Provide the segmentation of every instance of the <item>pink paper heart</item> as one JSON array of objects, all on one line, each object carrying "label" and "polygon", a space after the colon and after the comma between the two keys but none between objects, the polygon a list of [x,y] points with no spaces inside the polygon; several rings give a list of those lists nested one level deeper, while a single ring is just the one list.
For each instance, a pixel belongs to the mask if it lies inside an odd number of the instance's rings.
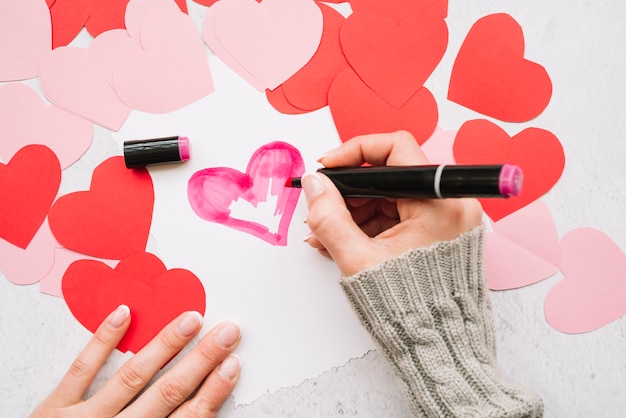
[{"label": "pink paper heart", "polygon": [[27,285],[35,283],[41,280],[49,271],[53,264],[55,247],[60,246],[54,237],[46,219],[43,223],[28,245],[25,249],[13,245],[0,238],[0,269],[4,274],[8,280],[17,285]]},{"label": "pink paper heart", "polygon": [[492,232],[487,232],[485,239],[485,265],[489,288],[493,290],[502,290],[522,287],[543,280],[557,272],[561,263],[557,229],[548,208],[542,201],[538,200],[494,223]]},{"label": "pink paper heart", "polygon": [[[288,229],[300,194],[300,189],[284,187],[288,178],[301,176],[304,171],[304,163],[298,150],[289,144],[282,142],[272,142],[257,149],[251,158],[245,173],[226,167],[217,167],[200,170],[193,174],[188,183],[188,197],[191,207],[199,217],[208,221],[218,223],[254,236],[274,245],[287,246]],[[234,201],[243,198],[255,207],[267,201],[268,192],[273,196],[278,196],[274,216],[281,216],[277,232],[270,231],[268,227],[258,223],[232,217],[230,207]]]},{"label": "pink paper heart", "polygon": [[607,234],[595,229],[586,227],[571,230],[561,239],[561,268],[564,278],[549,291],[544,302],[544,310],[546,319],[553,328],[565,333],[584,333],[598,329],[626,315],[626,255]]},{"label": "pink paper heart", "polygon": [[125,27],[130,35],[138,37],[144,20],[149,13],[160,8],[168,8],[173,11],[181,11],[175,2],[171,0],[133,0],[127,3],[124,17]]},{"label": "pink paper heart", "polygon": [[434,132],[431,136],[421,147],[428,159],[430,163],[437,164],[455,164],[455,161],[453,153],[453,146],[457,131],[450,131],[444,130],[437,126]]},{"label": "pink paper heart", "polygon": [[19,83],[11,83],[0,86],[0,110],[3,115],[3,122],[0,126],[0,137],[6,139],[0,142],[0,160],[9,161],[17,151],[27,145],[34,144],[45,145],[56,154],[62,169],[66,168],[79,159],[90,146],[93,135],[93,124],[73,114],[64,111],[54,106],[46,105],[36,92],[25,84]]},{"label": "pink paper heart", "polygon": [[[213,30],[216,38],[224,49],[248,72],[267,88],[274,89],[294,74],[308,62],[317,50],[322,35],[323,25],[322,13],[313,0],[263,0],[260,4],[254,0],[220,0],[210,7],[217,9],[214,18],[215,26]],[[219,56],[220,50],[213,50]],[[227,57],[224,62],[230,62]]]},{"label": "pink paper heart", "polygon": [[262,82],[258,80],[232,56],[228,50],[222,46],[216,35],[215,30],[216,18],[220,10],[220,6],[213,7],[209,7],[206,11],[202,26],[202,33],[204,41],[214,53],[230,68],[246,81],[259,91],[263,91],[267,88]]},{"label": "pink paper heart", "polygon": [[76,261],[83,260],[93,260],[98,261],[112,268],[117,265],[118,260],[109,260],[90,256],[61,247],[59,243],[53,253],[53,262],[52,266],[40,280],[40,292],[49,295],[63,298],[62,287],[62,278],[69,266]]},{"label": "pink paper heart", "polygon": [[138,38],[132,35],[134,49],[123,49],[118,56],[118,62],[113,74],[113,82],[115,90],[122,101],[131,108],[152,113],[168,113],[179,109],[200,99],[213,92],[214,88],[210,70],[203,43],[192,19],[176,8],[162,7],[148,13],[141,25]]},{"label": "pink paper heart", "polygon": [[[131,109],[121,101],[110,84],[106,66],[102,67],[102,61],[108,59],[99,55],[100,47],[109,52],[111,50],[100,45],[99,48],[86,50],[81,48],[69,47],[61,47],[57,48],[45,57],[40,68],[40,82],[42,91],[50,101],[60,108],[67,110],[104,127],[115,131],[119,130],[130,113]],[[115,48],[114,44],[109,48]]]},{"label": "pink paper heart", "polygon": [[37,76],[41,60],[52,48],[52,38],[50,12],[45,1],[41,0],[21,0],[17,1],[0,1],[0,58],[0,81],[8,81],[28,79]]}]

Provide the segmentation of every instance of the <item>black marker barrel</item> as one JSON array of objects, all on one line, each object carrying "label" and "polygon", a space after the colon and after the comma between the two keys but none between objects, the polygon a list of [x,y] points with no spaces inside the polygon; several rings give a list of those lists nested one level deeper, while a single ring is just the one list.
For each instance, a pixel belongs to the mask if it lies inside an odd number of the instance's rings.
[{"label": "black marker barrel", "polygon": [[125,163],[127,168],[140,167],[151,164],[178,162],[187,161],[190,157],[189,142],[187,137],[174,136],[170,137],[125,141],[123,147]]},{"label": "black marker barrel", "polygon": [[[329,177],[343,196],[352,197],[400,198],[447,198],[470,197],[503,197],[516,196],[520,193],[523,179],[521,168],[507,164],[499,165],[437,165],[415,166],[381,166],[359,167],[324,168],[317,170]],[[287,181],[286,187],[301,187],[300,178],[294,178]]]}]

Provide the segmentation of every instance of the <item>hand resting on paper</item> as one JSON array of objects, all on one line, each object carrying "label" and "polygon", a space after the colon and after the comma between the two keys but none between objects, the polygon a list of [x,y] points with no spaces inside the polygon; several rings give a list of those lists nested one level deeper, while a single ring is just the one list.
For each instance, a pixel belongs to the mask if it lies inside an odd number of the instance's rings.
[{"label": "hand resting on paper", "polygon": [[185,312],[168,325],[149,343],[126,363],[89,399],[83,401],[83,396],[98,372],[130,326],[131,314],[128,308],[122,304],[103,321],[88,344],[76,359],[57,387],[30,416],[34,418],[45,417],[141,417],[190,416],[214,417],[233,390],[239,378],[240,363],[236,355],[232,354],[241,339],[239,327],[235,324],[227,321],[218,325],[206,334],[194,348],[137,397],[140,391],[146,387],[154,375],[200,331],[203,317],[197,312]]},{"label": "hand resting on paper", "polygon": [[[315,173],[303,175],[301,182],[309,208],[307,221],[312,233],[306,240],[311,246],[335,261],[342,274],[340,285],[364,327],[368,330],[393,368],[415,416],[538,417],[543,416],[543,402],[533,391],[511,382],[500,374],[496,360],[494,326],[484,273],[482,211],[476,199],[344,199],[327,176]],[[371,165],[412,165],[429,163],[414,138],[406,132],[355,137],[318,160],[327,167]]]}]

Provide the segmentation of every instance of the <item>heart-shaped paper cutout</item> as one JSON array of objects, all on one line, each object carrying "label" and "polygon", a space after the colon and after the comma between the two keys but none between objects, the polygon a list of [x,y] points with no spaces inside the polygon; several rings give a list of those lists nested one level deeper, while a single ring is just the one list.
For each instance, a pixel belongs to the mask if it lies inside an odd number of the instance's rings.
[{"label": "heart-shaped paper cutout", "polygon": [[564,278],[549,291],[544,302],[544,308],[546,319],[553,328],[565,333],[583,333],[596,330],[626,315],[626,255],[606,233],[593,228],[577,228],[565,234],[561,241],[561,268]]},{"label": "heart-shaped paper cutout", "polygon": [[364,84],[351,68],[342,71],[334,80],[329,91],[329,105],[333,119],[341,140],[344,142],[358,135],[405,130],[410,132],[415,138],[419,144],[423,144],[432,134],[437,126],[438,116],[438,110],[436,101],[428,89],[424,86],[412,96],[402,108],[397,109],[386,102],[377,94]]},{"label": "heart-shaped paper cutout", "polygon": [[[198,171],[191,176],[188,183],[188,196],[191,207],[200,218],[244,232],[261,239],[273,245],[286,246],[289,226],[300,194],[300,189],[284,187],[287,179],[300,176],[304,173],[304,163],[298,150],[289,144],[277,141],[260,147],[251,157],[245,173],[226,167],[209,168]],[[274,216],[281,216],[277,232],[270,231],[268,227],[259,223],[232,217],[230,207],[233,201],[243,198],[255,207],[267,201],[268,192],[273,196],[278,196]]]},{"label": "heart-shaped paper cutout", "polygon": [[214,88],[210,70],[203,43],[191,18],[174,7],[162,7],[148,13],[142,23],[138,39],[131,35],[131,41],[135,47],[124,49],[118,56],[117,65],[113,74],[113,84],[119,98],[131,108],[150,113],[167,113],[177,110],[198,100],[213,92]]},{"label": "heart-shaped paper cutout", "polygon": [[[125,15],[128,5],[132,8],[134,3],[162,3],[155,0],[117,0],[99,1],[71,0],[56,0],[49,6],[52,20],[53,41],[54,47],[64,46],[70,43],[84,26],[92,36],[96,37],[109,30],[125,28]],[[187,13],[186,0],[173,0],[178,7],[183,13]]]},{"label": "heart-shaped paper cutout", "polygon": [[281,85],[272,90],[267,89],[265,92],[268,102],[273,108],[282,113],[287,114],[302,114],[307,113],[310,111],[301,109],[295,106],[288,100],[286,96],[282,85]]},{"label": "heart-shaped paper cutout", "polygon": [[39,66],[43,56],[52,49],[50,14],[46,3],[40,0],[21,0],[19,1],[0,1],[0,58],[0,81],[8,81],[28,79],[38,76]]},{"label": "heart-shaped paper cutout", "polygon": [[453,66],[448,93],[448,99],[483,114],[508,122],[523,122],[528,121],[539,115],[549,103],[552,93],[552,83],[545,69],[538,64],[524,59],[524,39],[521,27],[509,14],[500,13],[483,17],[474,24],[463,43]]},{"label": "heart-shaped paper cutout", "polygon": [[[109,82],[110,78],[102,64],[103,58],[98,55],[98,49],[90,50],[72,47],[59,47],[45,57],[40,68],[40,83],[42,91],[50,101],[60,108],[70,111],[95,123],[112,130],[119,130],[130,113],[131,109],[122,102]],[[102,48],[106,51],[110,51],[110,48]]]},{"label": "heart-shaped paper cutout", "polygon": [[52,46],[55,48],[68,45],[77,35],[84,26],[89,17],[89,13],[88,6],[92,1],[78,0],[55,0],[49,8],[52,25]]},{"label": "heart-shaped paper cutout", "polygon": [[239,62],[220,42],[215,31],[217,17],[220,11],[221,6],[217,5],[206,10],[202,25],[202,33],[203,39],[206,44],[217,57],[242,78],[255,88],[260,91],[266,90],[267,88],[264,83],[259,80]]},{"label": "heart-shaped paper cutout", "polygon": [[123,157],[116,156],[108,159],[94,169],[89,191],[78,191],[60,197],[50,209],[49,220],[51,230],[60,244],[69,249],[99,258],[120,260],[133,253],[145,251],[153,214],[154,192],[152,180],[147,170],[143,168],[130,170],[126,168]]},{"label": "heart-shaped paper cutout", "polygon": [[0,201],[2,205],[0,212],[0,237],[12,244],[23,249],[27,247],[44,221],[59,189],[61,178],[61,169],[56,155],[48,148],[42,145],[28,145],[18,151],[6,165],[0,162]]},{"label": "heart-shaped paper cutout", "polygon": [[70,265],[63,277],[62,284],[63,296],[70,310],[80,323],[93,333],[100,324],[118,305],[125,304],[131,309],[131,325],[117,347],[122,352],[130,351],[136,353],[142,348],[166,325],[185,311],[197,311],[204,315],[206,304],[206,297],[202,282],[191,272],[184,269],[167,269],[158,257],[149,253],[138,253],[125,258],[113,269],[99,261],[89,260],[79,260]]},{"label": "heart-shaped paper cutout", "polygon": [[[194,0],[194,2],[208,7],[213,5],[214,3],[218,1],[219,0]],[[257,2],[261,2],[261,0],[256,0]],[[333,1],[330,1],[330,3],[333,3]]]},{"label": "heart-shaped paper cutout", "polygon": [[501,128],[490,121],[479,119],[465,122],[458,131],[454,145],[454,155],[458,164],[511,164],[519,166],[523,172],[523,185],[520,195],[512,198],[504,199],[480,199],[483,208],[492,220],[496,221],[536,200],[550,190],[560,177],[563,171],[565,163],[565,158],[562,146],[557,137],[549,131],[537,128],[528,128],[511,137]]},{"label": "heart-shaped paper cutout", "polygon": [[[308,62],[318,48],[323,28],[323,18],[320,9],[312,0],[265,0],[260,3],[253,0],[220,0],[210,7],[216,9],[214,33],[221,46],[244,68],[267,88],[274,89],[294,74]],[[213,50],[218,56],[220,52]]]},{"label": "heart-shaped paper cutout", "polygon": [[545,279],[558,272],[560,265],[560,257],[559,238],[557,230],[548,207],[540,199],[503,218],[493,224],[493,231],[485,233],[485,266],[489,289],[495,290],[503,290],[517,288],[532,284]]},{"label": "heart-shaped paper cutout", "polygon": [[7,161],[20,149],[26,145],[35,144],[45,145],[55,152],[63,170],[79,159],[90,146],[93,135],[93,124],[73,114],[61,110],[54,106],[46,105],[36,92],[25,84],[19,83],[10,83],[0,86],[0,109],[4,119],[0,127],[0,137],[5,139],[0,142],[0,160]]},{"label": "heart-shaped paper cutout", "polygon": [[391,19],[371,11],[366,10],[350,14],[342,26],[340,36],[342,49],[349,63],[364,82],[368,86],[395,108],[401,108],[423,85],[440,61],[447,47],[448,39],[448,30],[443,18],[436,19],[429,15],[417,14],[408,14],[399,25]]},{"label": "heart-shaped paper cutout", "polygon": [[92,260],[101,262],[113,268],[118,264],[119,260],[109,260],[101,258],[93,257],[64,248],[57,243],[57,248],[54,248],[52,266],[41,279],[39,283],[40,292],[52,296],[63,298],[62,287],[62,280],[63,276],[71,264],[79,260]]},{"label": "heart-shaped paper cutout", "polygon": [[328,105],[328,91],[336,75],[348,66],[340,44],[339,35],[341,26],[345,22],[345,18],[333,8],[322,3],[317,3],[323,15],[323,33],[318,49],[307,64],[282,84],[286,99],[297,108],[309,111],[313,111]]},{"label": "heart-shaped paper cutout", "polygon": [[391,18],[395,23],[399,23],[408,16],[413,15],[427,15],[441,19],[446,18],[448,13],[448,0],[396,0],[392,1],[374,0],[350,0],[350,5],[353,11],[358,12],[365,10],[372,11],[384,16]]},{"label": "heart-shaped paper cutout", "polygon": [[19,285],[29,285],[37,282],[43,279],[51,268],[54,262],[54,252],[58,244],[51,232],[47,221],[45,220],[26,248],[22,249],[0,238],[0,269],[7,279],[13,283]]},{"label": "heart-shaped paper cutout", "polygon": [[438,125],[431,136],[421,147],[429,162],[433,164],[447,164],[451,165],[455,163],[453,152],[453,146],[457,131],[442,130]]},{"label": "heart-shaped paper cutout", "polygon": [[182,10],[171,0],[133,0],[128,3],[123,17],[124,19],[124,24],[130,36],[139,37],[144,20],[154,11],[159,9],[166,8],[173,12],[179,12]]}]

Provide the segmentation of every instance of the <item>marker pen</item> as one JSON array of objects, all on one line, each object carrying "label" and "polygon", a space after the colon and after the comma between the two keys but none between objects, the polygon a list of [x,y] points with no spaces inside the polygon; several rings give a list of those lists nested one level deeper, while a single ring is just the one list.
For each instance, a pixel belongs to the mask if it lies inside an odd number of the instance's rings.
[{"label": "marker pen", "polygon": [[188,138],[180,136],[173,136],[171,137],[125,141],[123,145],[123,150],[125,162],[127,168],[140,167],[150,164],[154,164],[174,162],[182,162],[190,159],[190,150]]},{"label": "marker pen", "polygon": [[[522,169],[514,165],[503,164],[499,165],[436,165],[414,166],[386,166],[322,168],[317,171],[328,176],[344,197],[397,198],[450,198],[473,197],[507,197],[520,195],[523,179]],[[287,180],[285,187],[301,187],[301,178],[292,178]]]}]

